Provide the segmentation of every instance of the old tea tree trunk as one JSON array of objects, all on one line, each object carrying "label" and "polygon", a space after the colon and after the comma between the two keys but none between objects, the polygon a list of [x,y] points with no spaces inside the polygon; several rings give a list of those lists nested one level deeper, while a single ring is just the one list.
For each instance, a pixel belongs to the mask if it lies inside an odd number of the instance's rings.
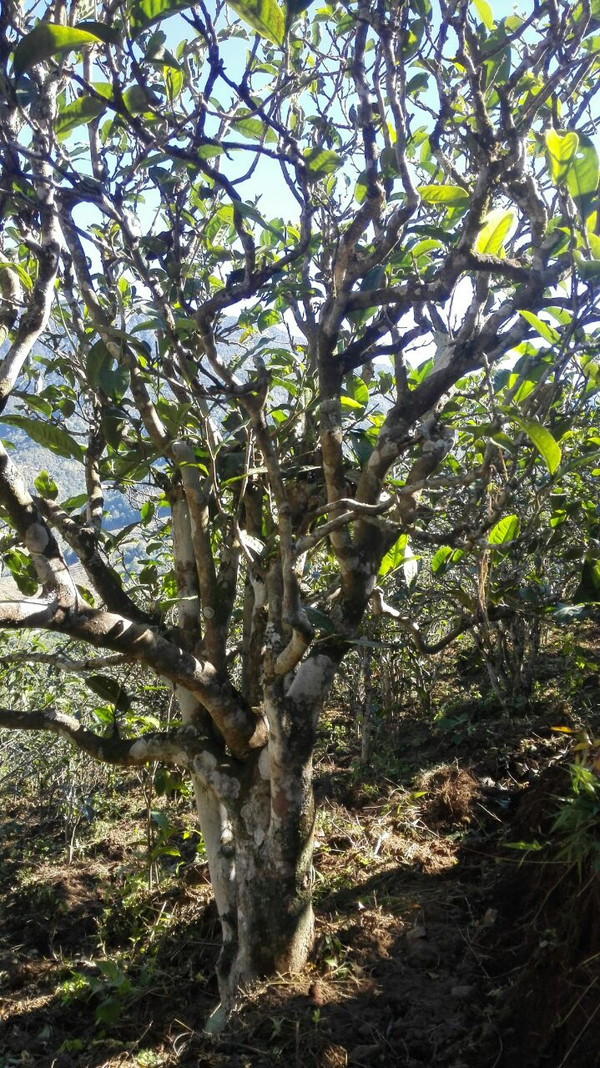
[{"label": "old tea tree trunk", "polygon": [[[312,764],[319,714],[344,654],[358,640],[367,606],[391,613],[422,648],[438,648],[474,622],[462,605],[435,647],[385,598],[377,577],[414,559],[413,538],[424,566],[437,545],[477,551],[507,506],[521,455],[538,464],[532,442],[552,459],[551,434],[538,432],[549,390],[557,389],[590,302],[583,282],[558,289],[577,264],[593,273],[598,240],[590,212],[597,201],[598,159],[586,130],[578,131],[598,85],[598,51],[586,46],[593,26],[588,5],[562,2],[494,22],[486,4],[329,3],[315,12],[307,3],[159,4],[136,0],[96,5],[95,21],[77,23],[76,5],[55,0],[38,26],[21,6],[3,4],[1,16],[0,320],[7,340],[0,363],[0,550],[20,592],[0,604],[5,643],[19,631],[20,649],[4,646],[2,727],[52,731],[97,759],[127,765],[159,760],[191,775],[224,938],[218,978],[225,1012],[252,978],[302,968],[313,941],[311,870],[314,815]],[[48,707],[24,710],[11,691],[11,666],[22,660],[94,681],[75,718]],[[167,729],[140,730],[134,681],[149,677],[176,696],[181,717]],[[530,352],[544,363],[528,394],[526,421],[510,388],[491,375],[502,359]],[[114,703],[114,724],[98,732],[98,676]],[[26,440],[46,449],[46,465],[30,478]],[[561,305],[551,331],[538,317],[550,300]],[[552,94],[561,87],[561,127],[552,128]],[[73,560],[85,571],[91,595],[76,584]],[[481,522],[474,517],[484,493],[491,502]],[[168,47],[161,23],[176,11]]]}]

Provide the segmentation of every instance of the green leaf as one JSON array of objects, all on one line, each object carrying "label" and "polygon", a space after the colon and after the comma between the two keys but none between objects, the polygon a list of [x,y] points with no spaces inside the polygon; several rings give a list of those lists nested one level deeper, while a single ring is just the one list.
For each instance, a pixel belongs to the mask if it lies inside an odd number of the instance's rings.
[{"label": "green leaf", "polygon": [[91,607],[96,607],[94,597],[90,590],[76,582],[76,587],[78,592],[83,600]]},{"label": "green leaf", "polygon": [[103,976],[116,988],[130,987],[130,981],[119,963],[116,960],[108,959],[98,961],[98,967]]},{"label": "green leaf", "polygon": [[493,30],[495,25],[494,22],[492,9],[487,0],[472,0],[475,9],[480,19],[488,31]]},{"label": "green leaf", "polygon": [[598,23],[600,20],[600,0],[591,0],[590,4],[577,3],[572,10],[571,16],[575,25],[583,18],[588,19],[588,13],[590,16],[585,32],[587,34],[598,28]]},{"label": "green leaf", "polygon": [[[589,222],[593,220],[594,226],[596,221],[595,216],[591,216],[588,222],[587,234],[586,235],[592,257],[596,260],[600,260],[600,237],[590,227]],[[571,322],[569,318],[568,322]]]},{"label": "green leaf", "polygon": [[11,261],[2,261],[0,264],[0,271],[4,271],[9,270],[15,272],[24,286],[28,289],[33,288],[33,280],[20,264],[15,263]]},{"label": "green leaf", "polygon": [[134,37],[153,24],[193,6],[188,0],[135,0],[131,9],[130,24]]},{"label": "green leaf", "polygon": [[405,581],[408,589],[411,590],[415,585],[419,572],[418,559],[414,554],[413,548],[408,537],[406,537],[403,556],[403,569]]},{"label": "green leaf", "polygon": [[99,371],[98,380],[98,387],[112,400],[118,404],[126,393],[129,385],[129,373],[126,367],[118,367],[114,370],[105,364]]},{"label": "green leaf", "polygon": [[106,441],[113,449],[117,450],[120,445],[127,427],[128,415],[126,410],[114,404],[106,408],[102,415],[101,422],[102,430]]},{"label": "green leaf", "polygon": [[409,249],[410,255],[416,260],[427,255],[428,261],[430,258],[428,254],[443,248],[442,243],[432,238],[427,238],[420,241]]},{"label": "green leaf", "polygon": [[42,422],[19,415],[4,415],[3,418],[5,422],[22,430],[34,441],[42,445],[51,451],[66,458],[83,459],[83,449],[70,435],[67,431],[48,422]]},{"label": "green leaf", "polygon": [[528,436],[543,458],[550,474],[554,474],[561,462],[561,451],[560,447],[550,432],[536,420],[512,415],[513,420]]},{"label": "green leaf", "polygon": [[342,165],[342,159],[337,153],[331,150],[316,147],[304,152],[304,160],[311,178],[317,178],[334,173]]},{"label": "green leaf", "polygon": [[579,137],[575,131],[561,132],[551,128],[545,132],[544,137],[547,157],[552,181],[557,185],[565,181],[575,155],[579,146]]},{"label": "green leaf", "polygon": [[97,1007],[95,1011],[95,1017],[97,1022],[110,1026],[114,1026],[119,1019],[124,1004],[116,997],[110,997],[104,999]]},{"label": "green leaf", "polygon": [[349,376],[347,381],[348,393],[352,395],[355,401],[356,401],[363,406],[367,406],[369,399],[369,391],[367,386],[363,379],[357,376]]},{"label": "green leaf", "polygon": [[[378,265],[369,269],[362,280],[359,288],[361,292],[371,292],[380,288],[385,284],[386,270],[384,265]],[[359,325],[367,320],[378,309],[375,307],[362,308],[347,314],[350,321]]]},{"label": "green leaf", "polygon": [[108,368],[112,365],[113,358],[108,348],[103,340],[98,340],[90,349],[87,355],[86,362],[86,372],[89,381],[94,388],[98,387],[100,374],[104,368]]},{"label": "green leaf", "polygon": [[352,443],[352,447],[361,470],[370,458],[372,454],[374,446],[368,435],[362,430],[350,431],[349,437]]},{"label": "green leaf", "polygon": [[504,242],[513,227],[516,216],[515,211],[511,209],[496,208],[489,212],[475,242],[474,252],[484,255],[502,255]]},{"label": "green leaf", "polygon": [[408,540],[407,534],[402,534],[382,559],[378,573],[381,578],[389,572],[396,569],[404,563],[405,555],[405,550]]},{"label": "green leaf", "polygon": [[554,346],[560,344],[560,334],[552,327],[535,314],[526,310],[520,310],[521,315],[537,332],[540,336]]},{"label": "green leaf", "polygon": [[315,0],[287,0],[287,7],[288,23],[289,23],[304,11],[308,9]]},{"label": "green leaf", "polygon": [[485,87],[488,93],[493,92],[494,88],[508,79],[510,75],[512,64],[512,51],[509,44],[502,47],[501,40],[505,40],[502,27],[490,36],[486,44],[485,54],[489,57],[484,60],[485,80]]},{"label": "green leaf", "polygon": [[86,493],[82,493],[68,498],[61,502],[61,508],[65,511],[69,512],[75,510],[81,509],[87,504],[88,498]]},{"label": "green leaf", "polygon": [[55,131],[59,141],[64,140],[72,130],[81,125],[87,124],[102,115],[107,105],[95,97],[84,95],[65,107],[59,112],[55,124]]},{"label": "green leaf", "polygon": [[111,677],[103,675],[92,675],[85,679],[88,688],[95,694],[101,698],[105,703],[113,705],[116,711],[128,711],[131,706],[131,701],[129,696],[124,689],[119,681]]},{"label": "green leaf", "polygon": [[377,265],[368,270],[361,282],[359,287],[361,292],[370,292],[379,289],[385,284],[386,270],[385,265]]},{"label": "green leaf", "polygon": [[216,142],[211,141],[207,141],[197,149],[197,156],[201,159],[211,159],[220,156],[224,151],[221,145]]},{"label": "green leaf", "polygon": [[382,559],[378,573],[381,578],[402,565],[406,585],[409,590],[413,588],[419,573],[418,559],[414,554],[413,549],[407,534],[402,534]]},{"label": "green leaf", "polygon": [[59,494],[58,486],[46,470],[44,470],[34,479],[34,484],[36,489],[41,496],[47,499],[56,500]]},{"label": "green leaf", "polygon": [[285,18],[282,10],[274,0],[228,0],[230,5],[244,21],[248,23],[258,34],[279,47],[283,44],[285,33]]},{"label": "green leaf", "polygon": [[600,179],[600,166],[596,149],[592,141],[587,136],[579,135],[579,144],[566,177],[567,187],[582,214],[586,214],[596,193]]},{"label": "green leaf", "polygon": [[534,842],[519,841],[503,843],[504,847],[521,851],[539,851],[544,847],[536,840],[532,841]]},{"label": "green leaf", "polygon": [[[265,220],[259,211],[254,205],[246,203],[242,201],[235,201],[236,210],[243,216],[257,222],[261,227],[274,235],[281,240],[285,240],[285,235],[283,231],[273,226]],[[233,220],[233,205],[226,205],[223,209],[219,209],[219,212],[227,212],[231,211],[231,215],[223,215],[224,218]]]},{"label": "green leaf", "polygon": [[156,108],[161,106],[161,100],[154,92],[147,90],[141,85],[134,85],[127,88],[123,94],[123,102],[129,113],[134,116],[146,113],[150,113],[151,108]]},{"label": "green leaf", "polygon": [[336,633],[335,627],[329,617],[319,610],[311,606],[307,606],[306,610],[306,614],[313,627],[326,634],[332,634]]},{"label": "green leaf", "polygon": [[149,501],[145,501],[142,505],[140,511],[141,521],[143,525],[147,525],[153,518],[156,510],[153,502]]},{"label": "green leaf", "polygon": [[75,28],[84,31],[86,31],[94,35],[106,44],[119,44],[121,40],[121,32],[116,28],[94,20],[87,19],[76,24]]},{"label": "green leaf", "polygon": [[158,844],[152,851],[151,854],[152,859],[156,859],[161,856],[169,856],[180,857],[182,852],[175,846]]},{"label": "green leaf", "polygon": [[442,546],[434,555],[431,564],[432,573],[444,574],[451,566],[459,561],[464,556],[464,551],[459,549],[453,549],[448,546]]},{"label": "green leaf", "polygon": [[232,124],[232,128],[250,140],[259,141],[263,141],[266,143],[277,143],[277,136],[274,131],[270,128],[260,119],[251,117],[247,117],[238,113],[238,117],[236,117]]},{"label": "green leaf", "polygon": [[417,191],[425,203],[441,204],[446,205],[453,205],[467,202],[470,197],[469,191],[457,186],[446,184],[440,185],[424,185],[417,188]]},{"label": "green leaf", "polygon": [[447,562],[453,551],[451,547],[447,546],[442,546],[435,553],[431,563],[431,568],[433,573],[443,572],[446,568]]},{"label": "green leaf", "polygon": [[592,281],[596,279],[600,276],[600,259],[585,259],[580,252],[574,252],[574,258],[579,276],[585,281]]},{"label": "green leaf", "polygon": [[367,193],[367,174],[366,170],[360,174],[355,187],[355,197],[358,203],[362,205]]},{"label": "green leaf", "polygon": [[406,86],[406,92],[407,96],[414,94],[416,95],[427,90],[429,83],[429,74],[421,73],[412,77],[408,82]]},{"label": "green leaf", "polygon": [[32,559],[25,553],[17,549],[10,549],[2,554],[2,558],[4,563],[8,568],[20,592],[27,596],[35,593],[38,587],[38,582]]},{"label": "green leaf", "polygon": [[582,565],[581,579],[579,584],[572,597],[576,603],[596,603],[600,602],[600,560],[595,560],[587,556]]},{"label": "green leaf", "polygon": [[498,547],[515,540],[518,535],[520,527],[520,521],[518,516],[513,514],[505,517],[492,527],[488,535],[488,544],[493,547]]},{"label": "green leaf", "polygon": [[428,358],[417,366],[412,368],[410,374],[410,382],[411,386],[416,386],[426,379],[433,369],[434,363],[433,358]]},{"label": "green leaf", "polygon": [[179,99],[185,82],[184,73],[182,69],[175,68],[173,64],[167,64],[165,55],[165,64],[162,69],[168,98],[170,104]]},{"label": "green leaf", "polygon": [[13,72],[15,79],[19,79],[26,70],[56,54],[61,54],[88,45],[100,43],[100,38],[95,34],[88,31],[44,22],[39,24],[19,42],[14,52],[13,65]]}]

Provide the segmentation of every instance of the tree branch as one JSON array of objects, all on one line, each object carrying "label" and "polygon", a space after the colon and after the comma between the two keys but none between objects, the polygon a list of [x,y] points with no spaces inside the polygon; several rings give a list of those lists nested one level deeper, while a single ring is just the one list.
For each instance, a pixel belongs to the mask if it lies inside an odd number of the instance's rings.
[{"label": "tree branch", "polygon": [[220,679],[212,665],[201,661],[172,642],[160,636],[155,629],[135,622],[114,613],[82,608],[77,611],[62,611],[57,604],[23,600],[18,602],[0,602],[0,625],[11,629],[42,628],[86,642],[95,647],[112,649],[129,660],[143,662],[157,674],[167,677],[175,684],[192,692],[207,710],[234,755],[243,756],[251,749],[262,746],[266,738],[264,722],[246,704],[231,684]]},{"label": "tree branch", "polygon": [[98,545],[97,531],[94,526],[89,527],[78,524],[57,503],[45,498],[36,498],[36,505],[52,527],[56,529],[77,555],[95,589],[109,610],[123,615],[130,619],[140,623],[154,623],[155,619],[135,603],[124,590],[120,577],[101,557]]},{"label": "tree branch", "polygon": [[25,486],[16,471],[1,442],[0,443],[0,498],[32,559],[38,578],[44,590],[55,597],[57,607],[68,609],[77,605],[79,598],[75,584],[56,540],[40,514]]},{"label": "tree branch", "polygon": [[22,712],[0,706],[0,727],[20,731],[48,732],[67,741],[78,750],[86,753],[97,761],[123,767],[144,765],[156,761],[172,766],[183,768],[196,775],[223,799],[238,797],[241,788],[238,774],[233,762],[224,760],[221,753],[214,750],[213,743],[192,726],[179,727],[167,732],[154,732],[132,739],[126,739],[116,735],[105,737],[98,735],[84,727],[77,719],[51,708]]}]

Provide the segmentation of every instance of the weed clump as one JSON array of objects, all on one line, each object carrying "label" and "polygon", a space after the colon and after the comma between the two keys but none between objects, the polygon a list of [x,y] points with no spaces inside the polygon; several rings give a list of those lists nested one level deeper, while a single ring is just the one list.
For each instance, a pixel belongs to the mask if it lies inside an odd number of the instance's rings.
[{"label": "weed clump", "polygon": [[468,771],[455,764],[443,765],[427,772],[420,776],[417,783],[417,791],[424,793],[419,803],[423,820],[431,828],[438,829],[469,824],[474,819],[473,807],[480,795],[480,784]]}]

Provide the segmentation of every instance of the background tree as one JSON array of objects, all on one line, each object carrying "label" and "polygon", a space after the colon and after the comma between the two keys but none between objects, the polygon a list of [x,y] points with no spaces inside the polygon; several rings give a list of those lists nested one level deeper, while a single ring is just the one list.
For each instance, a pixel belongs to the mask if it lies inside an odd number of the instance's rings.
[{"label": "background tree", "polygon": [[[224,936],[218,978],[225,1007],[248,978],[302,966],[312,943],[311,873],[313,806],[311,763],[318,718],[332,681],[370,606],[387,611],[378,579],[401,562],[410,582],[417,538],[451,551],[520,551],[522,535],[512,499],[524,467],[537,487],[555,485],[563,472],[560,441],[569,427],[544,425],[576,366],[581,397],[596,388],[594,282],[600,271],[593,104],[599,68],[595,2],[536,4],[523,16],[496,17],[487,2],[296,5],[250,0],[214,5],[148,0],[98,5],[92,21],[84,5],[55,2],[36,26],[18,6],[4,5],[0,27],[3,249],[1,318],[9,340],[0,368],[2,420],[48,450],[48,469],[26,486],[6,445],[0,452],[5,559],[23,594],[0,605],[1,627],[15,631],[42,629],[105,652],[94,685],[115,708],[110,730],[95,731],[54,708],[0,711],[4,727],[54,731],[97,758],[126,765],[158,760],[186,769],[192,778]],[[170,682],[178,701],[181,723],[159,732],[132,718],[122,667],[132,662]],[[81,469],[81,492],[65,499],[52,472],[52,455],[71,458]],[[112,531],[105,496],[110,488],[131,494],[134,522]],[[492,375],[502,361],[508,381],[495,392]],[[486,402],[466,403],[471,389],[483,390]]]}]

